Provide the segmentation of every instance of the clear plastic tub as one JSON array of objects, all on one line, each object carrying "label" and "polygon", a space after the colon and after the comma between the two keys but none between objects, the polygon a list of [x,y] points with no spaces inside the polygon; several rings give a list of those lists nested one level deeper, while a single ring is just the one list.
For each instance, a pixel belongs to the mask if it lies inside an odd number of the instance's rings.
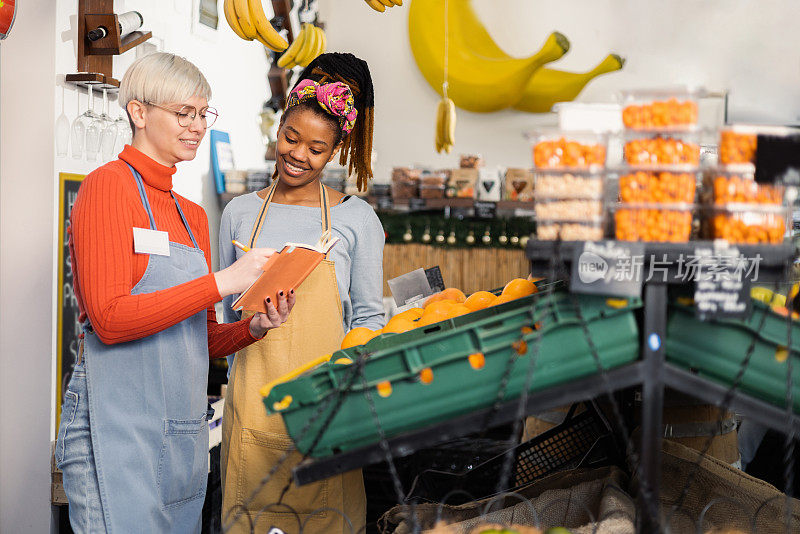
[{"label": "clear plastic tub", "polygon": [[591,132],[566,132],[558,130],[537,132],[527,135],[533,145],[533,155],[534,167],[538,169],[601,169],[605,167],[607,150],[607,136],[601,133]]},{"label": "clear plastic tub", "polygon": [[662,131],[656,134],[627,134],[624,149],[624,161],[630,166],[697,166],[700,162],[700,142],[699,135],[687,132],[680,134]]},{"label": "clear plastic tub", "polygon": [[594,221],[590,222],[582,221],[552,221],[538,220],[536,228],[537,239],[544,240],[583,241],[595,241],[603,239],[604,235],[604,224],[600,221]]},{"label": "clear plastic tub", "polygon": [[704,234],[711,239],[722,239],[735,244],[778,244],[783,242],[786,231],[786,224],[788,217],[788,210],[780,206],[758,205],[729,204],[724,206],[716,206],[707,210]]},{"label": "clear plastic tub", "polygon": [[602,197],[605,185],[605,173],[573,172],[536,172],[534,194],[536,199],[555,198],[559,199],[574,198],[593,198]]},{"label": "clear plastic tub", "polygon": [[556,200],[552,199],[542,200],[536,200],[535,206],[536,220],[563,221],[603,221],[603,204],[602,197],[598,197],[594,199],[566,199]]},{"label": "clear plastic tub", "polygon": [[754,172],[736,172],[720,168],[707,170],[704,177],[704,191],[703,198],[706,204],[723,205],[734,203],[740,203],[778,206],[783,205],[784,189],[783,185],[764,184],[754,181]]},{"label": "clear plastic tub", "polygon": [[637,130],[662,130],[666,129],[681,130],[696,129],[698,121],[698,101],[702,93],[701,91],[691,91],[684,89],[648,89],[624,91],[621,94],[623,108],[622,113],[622,121],[626,128]]},{"label": "clear plastic tub", "polygon": [[619,176],[619,184],[620,200],[625,203],[693,203],[695,199],[696,187],[699,174],[698,169],[694,168],[689,171],[672,171],[648,169],[627,169]]},{"label": "clear plastic tub", "polygon": [[614,214],[616,239],[623,241],[667,242],[688,242],[691,236],[694,211],[694,205],[688,204],[619,204]]},{"label": "clear plastic tub", "polygon": [[792,128],[769,126],[741,125],[733,125],[721,129],[719,140],[719,164],[724,165],[754,165],[756,161],[757,143],[758,134],[764,135],[781,136],[800,135],[800,130]]}]

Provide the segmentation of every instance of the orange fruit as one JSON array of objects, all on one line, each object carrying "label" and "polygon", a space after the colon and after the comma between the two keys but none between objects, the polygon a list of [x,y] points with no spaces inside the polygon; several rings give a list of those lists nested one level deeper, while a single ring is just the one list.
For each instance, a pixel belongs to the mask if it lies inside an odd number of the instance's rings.
[{"label": "orange fruit", "polygon": [[536,293],[537,289],[535,285],[532,281],[519,278],[517,278],[510,281],[504,288],[502,292],[503,296],[508,295],[512,299],[516,299]]},{"label": "orange fruit", "polygon": [[493,294],[487,291],[478,291],[469,296],[464,303],[464,305],[473,311],[483,309],[491,305],[497,297]]},{"label": "orange fruit", "polygon": [[435,314],[430,314],[428,315],[423,315],[415,324],[417,328],[427,326],[447,319],[447,316],[442,316]]},{"label": "orange fruit", "polygon": [[381,333],[401,333],[413,329],[417,326],[415,321],[406,317],[395,316],[389,321],[383,329]]},{"label": "orange fruit", "polygon": [[432,313],[448,313],[450,308],[456,305],[453,301],[447,300],[441,300],[428,305],[424,310],[423,316]]},{"label": "orange fruit", "polygon": [[349,331],[345,336],[342,342],[341,349],[344,349],[364,344],[374,337],[380,334],[381,330],[374,331],[365,327],[358,327]]},{"label": "orange fruit", "polygon": [[461,303],[465,302],[466,298],[465,294],[459,289],[455,288],[445,288],[440,294],[442,299],[449,299],[454,301],[457,303]]},{"label": "orange fruit", "polygon": [[410,309],[399,313],[393,316],[389,321],[397,319],[402,318],[414,321],[420,318],[424,312],[424,310],[420,308],[412,308]]},{"label": "orange fruit", "polygon": [[470,313],[473,311],[470,308],[463,304],[457,304],[450,307],[449,314],[451,318],[456,317]]},{"label": "orange fruit", "polygon": [[513,300],[517,297],[512,297],[508,295],[503,294],[498,297],[490,304],[489,303],[489,307],[495,306],[509,302]]}]

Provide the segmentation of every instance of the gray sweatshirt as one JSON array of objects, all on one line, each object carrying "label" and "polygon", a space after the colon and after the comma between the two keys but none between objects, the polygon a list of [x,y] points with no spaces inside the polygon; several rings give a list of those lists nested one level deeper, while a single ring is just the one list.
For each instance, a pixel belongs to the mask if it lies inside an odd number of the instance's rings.
[{"label": "gray sweatshirt", "polygon": [[[381,328],[384,324],[382,259],[385,235],[379,219],[370,205],[358,197],[350,197],[343,202],[331,207],[332,233],[341,240],[330,251],[329,259],[334,261],[337,281],[343,309],[343,325],[345,332],[356,327]],[[255,246],[280,250],[286,242],[315,244],[322,233],[320,208],[279,204],[273,202],[270,206],[259,237]],[[263,201],[255,192],[232,199],[223,211],[219,233],[220,269],[228,267],[244,253],[230,243],[234,239],[248,245],[254,223]],[[232,310],[231,305],[239,295],[231,295],[223,299],[223,322],[230,323],[240,319],[240,313]]]}]

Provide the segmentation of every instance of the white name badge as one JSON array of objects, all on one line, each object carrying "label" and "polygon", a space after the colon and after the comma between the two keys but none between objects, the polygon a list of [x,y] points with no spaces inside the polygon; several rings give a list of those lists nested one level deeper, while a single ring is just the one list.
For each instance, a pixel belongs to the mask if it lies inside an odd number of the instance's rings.
[{"label": "white name badge", "polygon": [[133,227],[134,247],[134,251],[138,254],[153,254],[165,256],[170,256],[169,240],[167,232],[148,229],[143,228]]}]

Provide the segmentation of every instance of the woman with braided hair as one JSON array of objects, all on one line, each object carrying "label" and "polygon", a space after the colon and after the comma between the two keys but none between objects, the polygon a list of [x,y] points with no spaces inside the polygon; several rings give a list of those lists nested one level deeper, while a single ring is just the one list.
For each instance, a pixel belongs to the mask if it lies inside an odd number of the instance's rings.
[{"label": "woman with braided hair", "polygon": [[[345,332],[355,327],[382,328],[384,317],[382,301],[382,255],[385,235],[378,218],[367,202],[324,187],[320,180],[325,166],[337,156],[356,173],[361,190],[372,175],[370,164],[373,96],[371,79],[366,63],[350,54],[323,54],[308,66],[289,95],[278,131],[275,180],[269,188],[233,199],[224,210],[219,234],[221,267],[232,263],[243,253],[230,244],[235,239],[250,246],[280,248],[287,242],[314,243],[328,229],[341,240],[295,292],[296,302],[289,320],[263,340],[229,358],[230,374],[226,396],[222,446],[223,526],[233,532],[267,532],[273,526],[292,534],[300,530],[298,521],[307,521],[303,532],[325,533],[350,532],[350,526],[342,516],[324,507],[343,511],[356,532],[365,524],[366,501],[360,469],[298,488],[292,483],[291,470],[303,457],[295,450],[279,415],[266,416],[259,392],[261,386],[324,354],[338,350]],[[235,294],[223,302],[226,323],[241,319],[231,308]]]}]

